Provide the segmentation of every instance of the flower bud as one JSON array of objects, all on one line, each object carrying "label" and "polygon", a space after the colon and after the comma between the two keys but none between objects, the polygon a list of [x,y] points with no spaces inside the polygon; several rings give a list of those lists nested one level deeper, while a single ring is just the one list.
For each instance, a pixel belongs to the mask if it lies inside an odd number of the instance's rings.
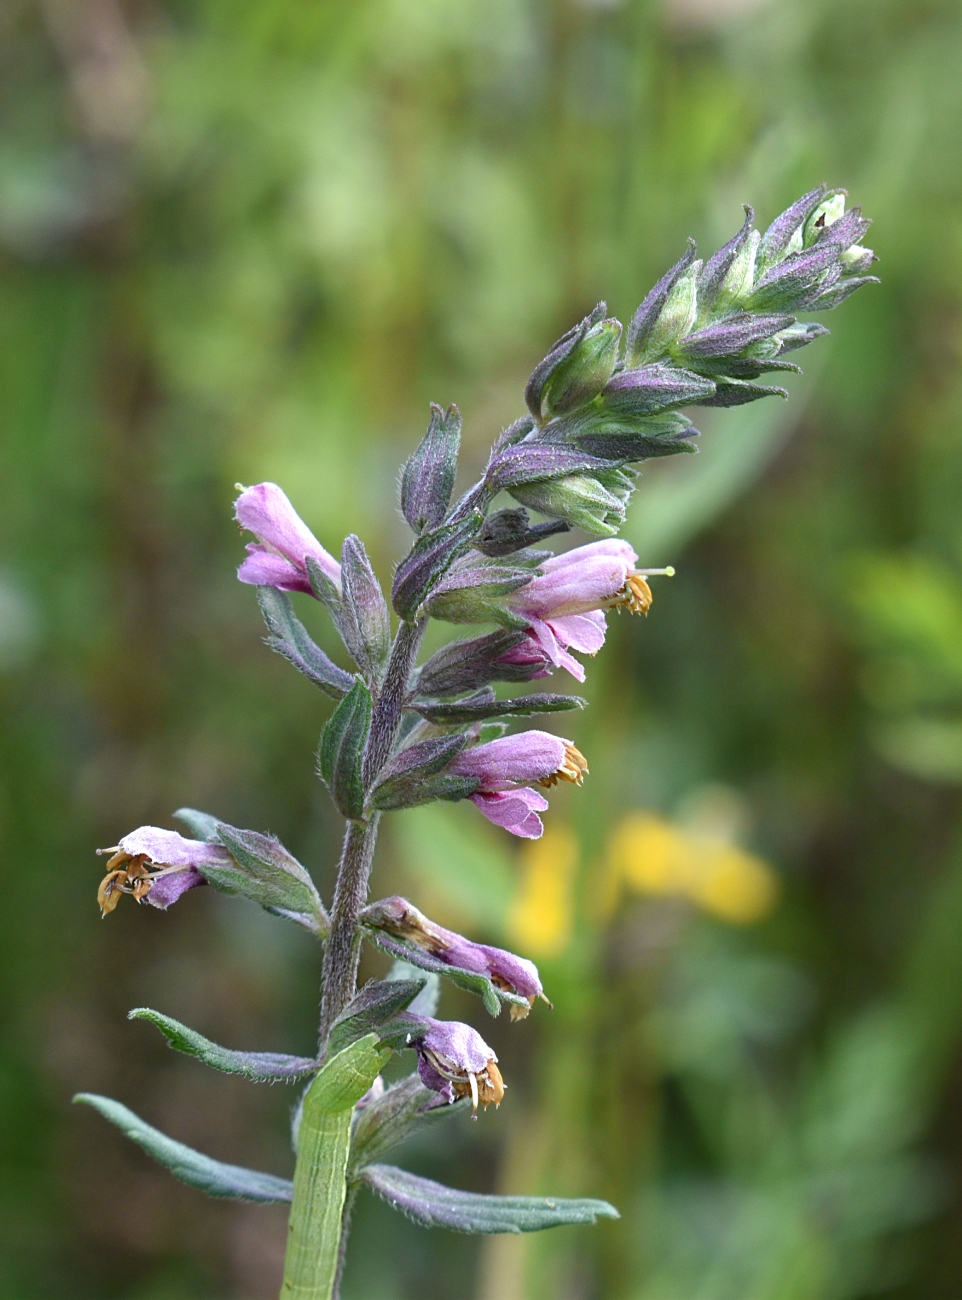
[{"label": "flower bud", "polygon": [[662,355],[691,329],[697,316],[698,300],[698,282],[702,267],[701,260],[695,260],[670,290],[664,305],[651,329],[645,344],[644,355],[646,359],[654,359]]},{"label": "flower bud", "polygon": [[434,654],[421,669],[417,682],[418,694],[427,697],[465,694],[496,681],[521,682],[548,676],[551,668],[551,660],[531,639],[525,631],[500,631],[477,638],[449,643]]},{"label": "flower bud", "polygon": [[652,359],[662,351],[664,347],[658,327],[674,289],[692,268],[697,250],[694,241],[689,240],[689,246],[685,254],[662,278],[648,294],[633,316],[627,334],[625,365],[636,366],[645,360]]},{"label": "flower bud", "polygon": [[590,402],[602,389],[612,375],[617,358],[622,327],[620,322],[614,319],[607,319],[592,327],[555,369],[542,390],[540,405],[542,418],[546,420]]},{"label": "flower bud", "polygon": [[[588,532],[613,537],[625,520],[625,502],[631,490],[618,475],[620,471],[600,472],[592,477],[579,474],[550,480],[518,485],[510,489],[511,495],[523,504],[548,516],[561,519]],[[601,478],[606,473],[613,490]]]},{"label": "flower bud", "polygon": [[623,371],[614,377],[605,388],[600,405],[602,410],[625,416],[649,415],[697,402],[712,395],[713,382],[691,371],[674,366],[664,365],[651,365],[636,369]]},{"label": "flower bud", "polygon": [[821,230],[832,225],[842,217],[845,211],[845,200],[846,196],[844,192],[837,192],[827,197],[815,207],[806,220],[802,232],[802,241],[803,247],[807,248],[814,244]]}]

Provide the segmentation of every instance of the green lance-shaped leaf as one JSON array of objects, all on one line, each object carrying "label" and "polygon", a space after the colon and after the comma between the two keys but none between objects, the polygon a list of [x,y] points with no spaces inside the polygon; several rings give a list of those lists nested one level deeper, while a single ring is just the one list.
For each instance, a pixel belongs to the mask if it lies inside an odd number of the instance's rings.
[{"label": "green lance-shaped leaf", "polygon": [[603,1200],[489,1195],[459,1191],[392,1166],[374,1164],[362,1169],[358,1178],[396,1209],[425,1227],[442,1227],[470,1234],[522,1233],[541,1230],[557,1226],[594,1223],[600,1218],[619,1218],[618,1210]]},{"label": "green lance-shaped leaf", "polygon": [[501,717],[524,716],[581,709],[587,705],[582,697],[545,693],[506,700],[480,700],[474,703],[469,700],[454,703],[416,702],[409,706],[428,721],[438,725],[459,725]]},{"label": "green lance-shaped leaf", "polygon": [[255,1082],[287,1081],[301,1078],[316,1071],[319,1065],[315,1059],[268,1052],[243,1052],[222,1047],[174,1019],[148,1008],[135,1008],[128,1013],[128,1019],[138,1019],[147,1021],[159,1029],[173,1049],[194,1057],[210,1067],[225,1073],[239,1075]]},{"label": "green lance-shaped leaf", "polygon": [[298,1136],[294,1188],[281,1300],[330,1300],[336,1276],[344,1205],[353,1108],[374,1081],[389,1053],[378,1050],[376,1035],[371,1034],[355,1042],[331,1058],[316,1077],[304,1099]]},{"label": "green lance-shaped leaf", "polygon": [[284,657],[314,684],[334,699],[341,699],[351,688],[354,680],[351,674],[338,667],[313,640],[294,612],[289,598],[282,592],[272,587],[263,586],[257,589],[257,598],[266,624],[271,635],[265,640],[269,646]]},{"label": "green lance-shaped leaf", "polygon": [[209,883],[223,892],[247,897],[274,914],[290,919],[322,937],[329,930],[329,919],[309,874],[276,838],[231,826],[206,813],[190,808],[180,808],[172,815],[189,828],[195,838],[227,848],[233,859],[232,863],[215,865],[205,864],[202,871]]},{"label": "green lance-shaped leaf", "polygon": [[406,980],[372,981],[364,986],[335,1021],[330,1033],[327,1048],[329,1054],[336,1054],[356,1040],[373,1032],[377,1033],[384,1025],[412,1002],[425,987],[426,979]]},{"label": "green lance-shaped leaf", "polygon": [[346,817],[355,819],[362,817],[364,802],[362,768],[364,751],[371,723],[372,699],[369,690],[358,678],[351,690],[336,708],[323,731],[319,753],[319,770],[339,811]]},{"label": "green lance-shaped leaf", "polygon": [[212,1196],[268,1203],[292,1201],[293,1185],[290,1181],[272,1175],[217,1161],[169,1137],[145,1122],[120,1102],[94,1094],[80,1093],[72,1100],[91,1106],[181,1181]]},{"label": "green lance-shaped leaf", "polygon": [[365,1166],[376,1161],[413,1134],[444,1119],[469,1112],[471,1108],[470,1098],[464,1098],[450,1105],[439,1100],[438,1094],[426,1088],[417,1074],[413,1073],[390,1087],[378,1098],[356,1112],[351,1145],[348,1177],[353,1182]]},{"label": "green lance-shaped leaf", "polygon": [[215,840],[228,850],[233,860],[229,865],[203,866],[201,870],[209,883],[223,892],[243,895],[270,911],[300,923],[317,935],[327,934],[329,920],[308,872],[275,838],[217,822]]}]

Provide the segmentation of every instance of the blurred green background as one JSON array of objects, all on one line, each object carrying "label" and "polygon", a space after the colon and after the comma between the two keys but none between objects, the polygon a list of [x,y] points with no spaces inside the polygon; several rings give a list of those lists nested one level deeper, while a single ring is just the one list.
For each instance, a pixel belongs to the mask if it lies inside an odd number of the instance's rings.
[{"label": "blurred green background", "polygon": [[276,1294],[286,1227],[283,1210],[215,1204],[176,1184],[93,1114],[70,1109],[74,1090],[104,1091],[213,1156],[287,1173],[290,1091],[208,1074],[124,1014],[147,1003],[234,1047],[311,1051],[319,960],[311,941],[245,903],[200,891],[166,917],[127,904],[102,924],[95,905],[99,846],[186,803],[281,837],[329,891],[339,826],[311,769],[326,702],[264,646],[253,593],[233,578],[243,548],[230,518],[234,481],[278,480],[328,548],[356,529],[386,575],[406,536],[393,505],[397,467],[425,428],[428,401],[458,402],[466,420],[465,474],[521,406],[523,380],[550,342],[602,297],[624,319],[692,235],[713,249],[736,229],[748,200],[764,223],[813,184],[845,185],[871,216],[882,281],[836,311],[787,403],[768,402],[703,421],[702,456],[646,470],[627,528],[645,563],[676,565],[646,622],[611,618],[609,643],[588,672],[592,708],[572,725],[593,769],[584,789],[554,795],[546,840],[521,852],[465,804],[396,815],[381,841],[374,888],[407,893],[435,917],[536,956],[555,1006],[511,1027],[449,990],[442,1012],[472,1020],[497,1050],[510,1088],[505,1106],[402,1152],[401,1164],[467,1188],[601,1195],[621,1206],[620,1223],[484,1242],[418,1228],[369,1200],[361,1205],[345,1292],[354,1300],[839,1300],[872,1295],[948,1300],[962,1290],[962,28],[956,0],[183,0],[7,0],[0,10],[0,370],[3,507],[0,517],[0,764],[0,1295],[7,1300],[267,1300]]}]

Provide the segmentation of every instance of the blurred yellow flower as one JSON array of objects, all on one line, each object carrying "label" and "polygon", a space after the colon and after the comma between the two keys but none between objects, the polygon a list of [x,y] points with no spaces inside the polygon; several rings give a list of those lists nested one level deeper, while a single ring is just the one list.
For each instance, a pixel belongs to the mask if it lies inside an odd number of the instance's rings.
[{"label": "blurred yellow flower", "polygon": [[579,851],[577,839],[570,831],[556,824],[547,828],[541,839],[527,842],[519,854],[521,878],[507,922],[509,937],[520,951],[542,958],[558,955],[568,945],[573,929],[573,890]]},{"label": "blurred yellow flower", "polygon": [[648,813],[636,812],[625,817],[610,838],[607,851],[605,899],[608,911],[613,910],[624,887],[641,894],[685,897],[725,920],[737,924],[748,924],[761,920],[773,910],[779,893],[777,876],[763,860],[732,843],[718,837],[695,832]]}]

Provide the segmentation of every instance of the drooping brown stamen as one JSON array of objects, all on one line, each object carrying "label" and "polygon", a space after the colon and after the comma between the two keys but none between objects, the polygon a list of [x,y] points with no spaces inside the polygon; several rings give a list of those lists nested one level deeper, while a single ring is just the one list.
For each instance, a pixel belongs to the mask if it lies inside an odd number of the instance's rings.
[{"label": "drooping brown stamen", "polygon": [[493,1058],[488,1060],[483,1070],[477,1073],[460,1070],[450,1061],[431,1049],[424,1049],[424,1054],[437,1072],[451,1083],[454,1096],[458,1100],[468,1096],[472,1098],[472,1107],[475,1117],[479,1102],[485,1109],[490,1103],[499,1106],[504,1094],[506,1086]]},{"label": "drooping brown stamen", "polygon": [[489,1060],[484,1070],[478,1074],[470,1073],[451,1078],[452,1089],[457,1100],[471,1095],[473,1112],[475,1117],[479,1103],[486,1110],[488,1105],[493,1104],[498,1107],[502,1101],[506,1087],[497,1066],[493,1060]]},{"label": "drooping brown stamen", "polygon": [[130,894],[140,903],[149,893],[154,878],[145,865],[149,860],[146,854],[131,855],[122,850],[117,850],[107,863],[108,872],[98,888],[97,900],[104,917],[114,910],[120,900],[121,894]]},{"label": "drooping brown stamen", "polygon": [[565,756],[561,767],[555,772],[541,779],[536,783],[545,788],[551,788],[560,780],[579,785],[583,782],[584,777],[589,771],[587,761],[577,748],[565,741]]}]

